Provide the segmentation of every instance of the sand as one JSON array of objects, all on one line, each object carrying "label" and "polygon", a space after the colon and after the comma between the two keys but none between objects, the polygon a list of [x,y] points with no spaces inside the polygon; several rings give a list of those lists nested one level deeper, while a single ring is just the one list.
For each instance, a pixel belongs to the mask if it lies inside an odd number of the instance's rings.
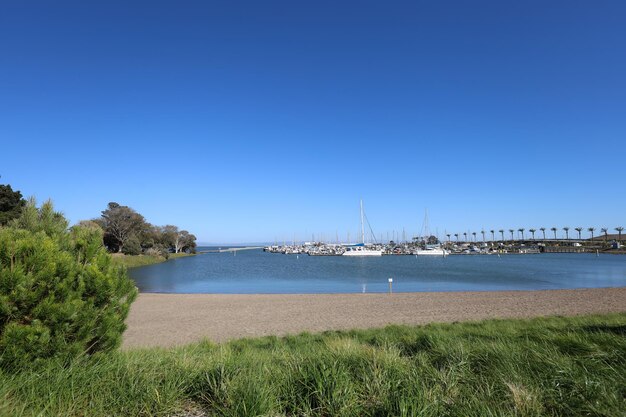
[{"label": "sand", "polygon": [[245,337],[294,334],[305,331],[315,332],[327,330],[380,327],[390,324],[418,324],[476,320],[492,318],[524,318],[554,315],[568,316],[595,313],[626,312],[626,287],[617,288],[535,291],[408,293],[380,294],[282,294],[260,295],[194,294],[140,294],[132,307],[127,322],[128,327],[124,335],[123,348],[146,347],[169,347],[207,339],[216,342]]}]

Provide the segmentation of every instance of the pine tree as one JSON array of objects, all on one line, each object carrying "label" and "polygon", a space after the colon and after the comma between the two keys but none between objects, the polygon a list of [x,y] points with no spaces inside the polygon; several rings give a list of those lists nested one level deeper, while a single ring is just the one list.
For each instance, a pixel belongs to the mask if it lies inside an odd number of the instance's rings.
[{"label": "pine tree", "polygon": [[8,227],[0,228],[0,369],[15,370],[48,359],[54,359],[66,362],[78,356],[103,351],[109,351],[119,346],[130,306],[137,294],[137,290],[123,268],[114,266],[102,243],[102,230],[97,225],[81,224],[68,230],[65,218],[54,210],[51,202],[46,202],[38,209],[32,199],[24,209],[21,216]]}]

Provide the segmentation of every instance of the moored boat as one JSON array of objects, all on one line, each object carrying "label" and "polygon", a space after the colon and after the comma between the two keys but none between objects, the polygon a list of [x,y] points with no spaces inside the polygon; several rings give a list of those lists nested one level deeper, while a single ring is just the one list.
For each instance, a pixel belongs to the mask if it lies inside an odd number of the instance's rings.
[{"label": "moored boat", "polygon": [[420,256],[441,256],[446,257],[449,253],[448,251],[440,247],[432,248],[428,248],[428,247],[424,249],[418,249],[413,251],[413,254]]},{"label": "moored boat", "polygon": [[369,247],[365,245],[364,220],[363,202],[361,199],[360,206],[361,230],[361,243],[356,245],[347,246],[345,251],[341,256],[382,256],[383,249],[378,249],[374,247]]},{"label": "moored boat", "polygon": [[360,246],[355,246],[347,247],[345,252],[341,256],[382,256],[382,249],[377,249],[369,248],[363,245],[358,245]]}]

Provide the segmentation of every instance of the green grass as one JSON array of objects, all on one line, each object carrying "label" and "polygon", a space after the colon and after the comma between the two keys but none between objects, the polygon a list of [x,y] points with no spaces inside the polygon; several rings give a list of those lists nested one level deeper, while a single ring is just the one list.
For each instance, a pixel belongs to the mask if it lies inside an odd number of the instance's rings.
[{"label": "green grass", "polygon": [[226,416],[485,416],[626,416],[626,313],[568,318],[558,317],[527,320],[494,320],[474,323],[436,324],[418,327],[394,326],[378,329],[238,340],[220,345],[205,342],[174,349],[142,349],[82,359],[65,368],[53,364],[14,375],[0,374],[0,415],[15,416],[154,416],[191,416],[195,415]]},{"label": "green grass", "polygon": [[169,258],[167,259],[161,256],[145,255],[132,255],[116,254],[112,254],[113,263],[131,268],[150,265],[165,262],[165,261],[182,257],[193,256],[193,254],[181,253],[173,254],[169,254]]}]

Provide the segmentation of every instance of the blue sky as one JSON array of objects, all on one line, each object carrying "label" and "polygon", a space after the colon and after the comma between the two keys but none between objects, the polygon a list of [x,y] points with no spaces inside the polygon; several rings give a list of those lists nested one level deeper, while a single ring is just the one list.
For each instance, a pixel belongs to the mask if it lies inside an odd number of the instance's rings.
[{"label": "blue sky", "polygon": [[502,228],[626,226],[625,156],[626,150],[626,4],[622,1],[513,1],[309,2],[287,1],[243,2],[87,2],[43,1],[39,2],[4,2],[0,7],[0,181],[40,200],[50,198],[73,222],[98,216],[110,200],[133,207],[154,224],[176,224],[196,234],[201,242],[242,242],[302,239],[355,235],[359,227],[359,198],[363,198],[370,222],[377,236],[405,229],[408,235],[420,231],[426,207],[432,231],[458,233]]}]

